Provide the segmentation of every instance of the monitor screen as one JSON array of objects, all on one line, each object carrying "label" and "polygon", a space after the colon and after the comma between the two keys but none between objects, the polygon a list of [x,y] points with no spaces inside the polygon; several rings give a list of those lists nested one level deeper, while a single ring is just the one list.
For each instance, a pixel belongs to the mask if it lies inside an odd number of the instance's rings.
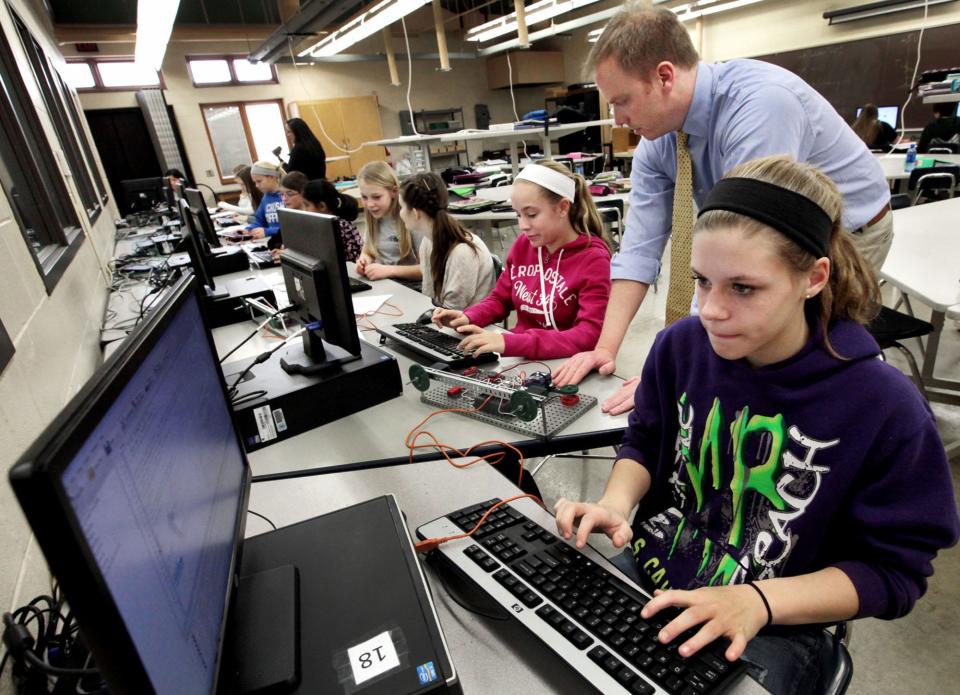
[{"label": "monitor screen", "polygon": [[242,532],[249,478],[247,462],[234,428],[216,355],[204,324],[193,278],[187,275],[159,309],[98,372],[11,472],[11,481],[49,563],[80,623],[97,663],[112,692],[209,693],[215,688],[233,569]]},{"label": "monitor screen", "polygon": [[[883,121],[895,129],[899,129],[898,120],[899,106],[880,106],[878,109],[878,120]],[[856,112],[856,116],[859,117],[862,111],[862,107],[858,107]]]},{"label": "monitor screen", "polygon": [[[361,350],[346,267],[346,258],[341,235],[334,216],[282,208],[278,212],[285,250],[281,257],[285,283],[290,301],[299,304],[301,319],[305,325],[321,319],[324,326],[320,330],[324,340],[345,350],[355,356],[360,354]],[[310,356],[319,361],[307,344],[312,331],[304,333],[304,346]]]},{"label": "monitor screen", "polygon": [[131,179],[120,181],[121,189],[125,197],[124,213],[137,212],[148,212],[154,209],[164,200],[163,187],[163,180],[161,177]]}]

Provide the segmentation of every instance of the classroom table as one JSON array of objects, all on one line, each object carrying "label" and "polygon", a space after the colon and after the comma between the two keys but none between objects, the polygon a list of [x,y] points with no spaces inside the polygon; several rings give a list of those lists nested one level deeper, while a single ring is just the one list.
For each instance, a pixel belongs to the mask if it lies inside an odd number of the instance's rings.
[{"label": "classroom table", "polygon": [[[509,221],[516,223],[517,215],[514,211],[496,212],[488,210],[470,214],[455,213],[451,215],[459,221],[467,223],[474,222]],[[478,188],[475,193],[476,198],[494,201],[500,203],[509,203],[512,193],[513,185],[482,188]],[[610,195],[600,196],[593,196],[593,200],[598,207],[602,207],[605,203],[621,200],[626,209],[629,199],[629,193],[615,193]]]},{"label": "classroom table", "polygon": [[927,338],[921,369],[921,375],[930,400],[960,405],[960,380],[939,377],[935,374],[938,348],[946,317],[957,315],[960,310],[960,217],[960,197],[894,211],[894,240],[880,273],[881,277],[896,287],[909,298],[918,300],[931,308],[930,321],[935,329]]},{"label": "classroom table", "polygon": [[[409,382],[407,371],[412,363],[426,364],[427,360],[407,351],[395,343],[379,344],[379,334],[373,331],[361,331],[362,338],[394,355],[398,361],[404,386],[401,396],[250,453],[251,467],[256,476],[298,476],[335,470],[392,465],[408,461],[409,453],[403,442],[409,431],[436,408],[420,401],[420,393]],[[544,441],[456,414],[446,414],[435,417],[426,429],[435,434],[440,441],[463,450],[472,445],[495,440],[513,444],[530,457],[603,447],[619,443],[627,416],[602,414],[599,403],[551,439]],[[389,280],[369,281],[374,288],[354,296],[390,295],[390,302],[403,314],[399,316],[374,315],[363,321],[381,325],[413,321],[432,304],[426,296]],[[223,355],[247,336],[257,326],[252,320],[215,329],[212,334],[219,354]],[[580,384],[581,393],[597,397],[600,402],[614,394],[624,381],[618,377],[593,374]],[[276,344],[276,338],[257,337],[249,342],[226,361],[235,369]],[[285,297],[279,267],[257,271],[276,291],[281,304]],[[432,448],[416,452],[413,460],[436,459],[442,455]],[[520,358],[502,358],[496,368],[503,369],[522,362]],[[486,453],[501,449],[503,445],[489,444],[480,450]],[[546,360],[551,369],[559,366],[564,360]],[[543,368],[533,364],[526,367],[528,373]],[[383,306],[384,311],[393,311],[393,307]]]},{"label": "classroom table", "polygon": [[[518,489],[488,465],[481,463],[468,468],[456,469],[445,462],[435,461],[373,470],[357,470],[289,480],[260,481],[251,487],[249,509],[265,516],[279,526],[285,526],[385,494],[395,494],[411,534],[420,525],[459,508],[494,497],[505,499],[519,493]],[[578,695],[586,690],[584,683],[572,674],[548,648],[532,637],[515,621],[495,621],[467,611],[454,603],[430,564],[423,563],[449,650],[465,693],[550,693]],[[767,692],[749,676],[742,676],[728,692],[734,695],[758,695]],[[549,527],[551,516],[525,500],[522,511],[535,516]],[[268,531],[267,523],[250,516],[246,528],[248,536]],[[624,581],[629,581],[610,566]]]},{"label": "classroom table", "polygon": [[[897,154],[875,153],[877,159],[887,180],[894,186],[895,192],[905,192],[903,189],[910,177],[910,172],[904,171],[905,154]],[[933,157],[940,161],[952,164],[960,164],[960,155],[946,154],[924,154],[917,157]]]}]

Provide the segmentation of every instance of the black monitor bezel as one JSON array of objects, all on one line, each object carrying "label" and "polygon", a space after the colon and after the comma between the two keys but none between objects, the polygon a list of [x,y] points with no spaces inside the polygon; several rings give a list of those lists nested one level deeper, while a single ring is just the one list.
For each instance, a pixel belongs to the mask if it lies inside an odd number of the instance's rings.
[{"label": "black monitor bezel", "polygon": [[[164,201],[163,191],[164,181],[163,177],[158,176],[156,177],[146,177],[134,179],[125,179],[120,181],[120,187],[124,195],[126,207],[124,214],[132,212],[149,212],[156,208],[157,205]],[[143,209],[136,207],[136,201],[131,198],[132,193],[151,191],[157,194],[153,203],[149,208]]]},{"label": "black monitor bezel", "polygon": [[[204,306],[194,274],[189,273],[178,281],[156,311],[152,312],[88,381],[82,390],[72,399],[10,470],[10,483],[48,563],[81,627],[86,641],[111,692],[153,693],[148,675],[92,553],[71,510],[61,483],[62,473],[100,419],[105,408],[116,399],[130,377],[142,363],[181,307],[193,297],[203,317]],[[234,598],[235,576],[240,562],[252,473],[240,437],[235,428],[236,441],[244,464],[242,488],[235,525],[234,546],[225,594],[212,692],[216,692],[228,621]],[[205,329],[213,360],[217,364],[217,352],[209,329]],[[226,400],[227,387],[220,369],[217,375]]]},{"label": "black monitor bezel", "polygon": [[[355,356],[359,356],[362,350],[346,267],[346,255],[336,216],[279,207],[278,214],[281,232],[284,236],[284,251],[281,255],[281,263],[289,297],[293,297],[297,294],[292,289],[287,275],[292,271],[303,274],[311,279],[318,263],[323,264],[325,274],[337,276],[325,280],[325,288],[333,292],[316,292],[322,315],[325,307],[332,306],[336,314],[338,304],[347,312],[331,324],[329,315],[314,318],[322,318],[324,340],[345,350]],[[323,230],[316,230],[314,234],[297,228],[302,224],[322,226]],[[307,243],[298,249],[300,231],[305,232],[303,238]],[[332,274],[326,270],[326,262],[335,260]],[[305,312],[300,311],[301,319],[307,324]]]},{"label": "black monitor bezel", "polygon": [[207,261],[210,255],[204,241],[196,229],[196,219],[190,208],[187,200],[182,198],[178,203],[183,223],[181,230],[181,235],[186,245],[186,249],[195,272],[202,284],[212,291],[216,289],[215,277]]},{"label": "black monitor bezel", "polygon": [[199,189],[193,188],[183,188],[184,195],[189,205],[190,212],[200,227],[199,232],[204,238],[209,247],[214,248],[221,246],[220,240],[216,233],[212,220],[207,209],[206,203]]}]

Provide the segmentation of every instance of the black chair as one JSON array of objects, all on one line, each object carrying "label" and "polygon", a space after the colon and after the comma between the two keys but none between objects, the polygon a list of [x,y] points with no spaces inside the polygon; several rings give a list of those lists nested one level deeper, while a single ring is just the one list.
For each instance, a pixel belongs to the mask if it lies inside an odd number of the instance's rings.
[{"label": "black chair", "polygon": [[913,338],[921,338],[931,333],[934,329],[932,324],[928,322],[884,306],[877,315],[866,327],[879,345],[882,358],[882,351],[891,348],[895,348],[901,352],[907,360],[915,383],[926,399],[927,395],[916,360],[910,350],[900,342]]},{"label": "black chair", "polygon": [[954,197],[957,183],[960,179],[960,165],[939,165],[934,167],[917,168],[911,171],[907,189],[914,192],[913,205],[920,204],[922,198],[926,202]]},{"label": "black chair", "polygon": [[825,684],[824,695],[844,695],[852,679],[853,667],[852,659],[847,647],[849,636],[848,623],[844,622],[837,624],[833,633],[834,669],[829,681]]},{"label": "black chair", "polygon": [[624,205],[623,201],[618,199],[608,200],[601,199],[596,201],[597,205],[597,209],[603,223],[613,243],[613,252],[619,251],[621,237],[624,227]]},{"label": "black chair", "polygon": [[912,198],[907,194],[901,194],[893,194],[890,199],[891,209],[896,210],[912,206]]},{"label": "black chair", "polygon": [[927,150],[926,154],[956,154],[960,153],[960,144],[948,142],[941,142],[937,143],[931,143]]}]

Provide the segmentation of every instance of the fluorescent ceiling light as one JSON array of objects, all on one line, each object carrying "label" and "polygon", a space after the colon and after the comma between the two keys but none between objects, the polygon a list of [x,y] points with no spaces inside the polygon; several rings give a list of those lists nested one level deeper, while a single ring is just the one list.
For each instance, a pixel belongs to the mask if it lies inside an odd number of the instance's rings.
[{"label": "fluorescent ceiling light", "polygon": [[706,16],[717,13],[757,3],[762,0],[736,0],[716,5],[712,5],[717,0],[710,0],[706,2],[703,1],[673,8],[681,21],[688,21],[702,16]]},{"label": "fluorescent ceiling light", "polygon": [[931,6],[948,2],[953,2],[954,0],[904,0],[885,0],[878,2],[874,2],[863,5],[824,12],[823,16],[830,25],[847,22],[856,21],[873,17],[904,11],[924,8],[925,4]]},{"label": "fluorescent ceiling light", "polygon": [[[700,0],[702,1],[679,6],[672,9],[681,21],[688,21],[699,17],[734,9],[762,1],[763,0],[734,0],[717,5],[712,4],[719,0]],[[587,38],[588,42],[593,43],[597,42],[605,27],[589,31]]]},{"label": "fluorescent ceiling light", "polygon": [[309,48],[299,53],[299,57],[309,56],[322,57],[336,55],[350,46],[366,38],[408,15],[428,3],[432,0],[382,0],[329,35]]},{"label": "fluorescent ceiling light", "polygon": [[[551,19],[565,13],[599,2],[599,0],[540,0],[525,7],[525,21],[528,26]],[[487,22],[472,29],[465,35],[465,40],[482,42],[517,31],[517,14],[514,12],[497,19]]]},{"label": "fluorescent ceiling light", "polygon": [[135,62],[138,66],[147,67],[156,71],[161,71],[163,59],[178,9],[180,0],[138,0],[137,7],[137,26],[135,52]]}]

